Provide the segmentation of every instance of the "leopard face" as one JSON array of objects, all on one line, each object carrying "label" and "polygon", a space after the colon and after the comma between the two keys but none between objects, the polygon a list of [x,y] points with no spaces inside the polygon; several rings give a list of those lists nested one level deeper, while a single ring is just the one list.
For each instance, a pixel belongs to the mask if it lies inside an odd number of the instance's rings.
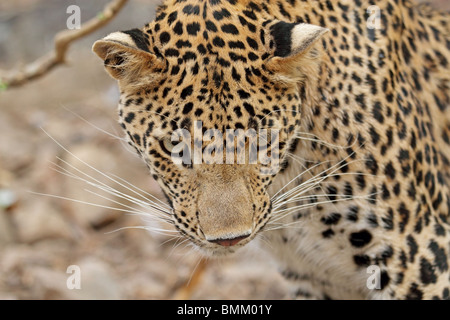
[{"label": "leopard face", "polygon": [[[94,44],[94,50],[105,62],[106,70],[119,81],[121,92],[119,107],[120,122],[131,143],[148,166],[152,175],[159,183],[173,209],[173,222],[177,229],[200,247],[214,254],[229,252],[251,240],[270,218],[271,203],[267,188],[280,170],[287,150],[294,144],[296,130],[301,120],[301,97],[304,87],[298,84],[307,79],[307,72],[318,73],[319,51],[314,44],[328,30],[307,24],[292,24],[276,20],[256,21],[252,13],[243,9],[243,14],[233,14],[225,8],[219,11],[215,7],[194,5],[182,3],[167,9],[161,9],[156,20],[142,29],[114,33]],[[239,141],[226,140],[234,132],[252,133],[253,140],[248,135]],[[173,136],[181,130],[190,137],[189,141],[179,141],[174,145]],[[212,152],[214,159],[208,161],[202,154],[223,140]],[[271,161],[261,161],[261,149],[269,156]],[[252,140],[258,154],[249,157]],[[221,136],[204,138],[213,129]],[[181,158],[173,157],[176,150]]]}]

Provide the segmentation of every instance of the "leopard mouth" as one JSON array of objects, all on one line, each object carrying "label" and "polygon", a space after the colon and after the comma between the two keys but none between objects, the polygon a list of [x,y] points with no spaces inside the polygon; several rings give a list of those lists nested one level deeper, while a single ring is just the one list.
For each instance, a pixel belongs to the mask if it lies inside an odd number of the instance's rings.
[{"label": "leopard mouth", "polygon": [[246,234],[241,235],[237,236],[233,236],[228,238],[207,239],[208,242],[216,243],[217,244],[224,247],[229,247],[237,245],[240,241],[245,239],[249,237],[251,235],[251,231]]},{"label": "leopard mouth", "polygon": [[227,239],[213,240],[207,241],[205,240],[199,248],[201,252],[207,256],[212,257],[222,257],[231,255],[235,253],[240,249],[246,246],[254,238],[254,234],[249,234],[249,235]]},{"label": "leopard mouth", "polygon": [[[207,212],[197,210],[197,219],[193,216],[189,218],[186,213],[180,209],[172,209],[172,223],[181,235],[189,240],[200,253],[208,257],[226,256],[234,253],[240,249],[246,246],[255,239],[260,232],[264,230],[271,217],[272,205],[271,200],[264,204],[262,211],[253,208],[250,220],[229,220],[225,222],[219,219],[218,221],[210,219],[205,227],[202,223],[203,221],[199,215]],[[173,202],[169,202],[173,208]]]},{"label": "leopard mouth", "polygon": [[240,235],[231,235],[228,237],[224,237],[216,239],[206,238],[202,233],[202,240],[190,238],[197,247],[199,251],[209,257],[223,257],[231,255],[235,253],[239,250],[246,246],[256,238],[259,233],[263,230],[265,226],[268,221],[265,222]]}]

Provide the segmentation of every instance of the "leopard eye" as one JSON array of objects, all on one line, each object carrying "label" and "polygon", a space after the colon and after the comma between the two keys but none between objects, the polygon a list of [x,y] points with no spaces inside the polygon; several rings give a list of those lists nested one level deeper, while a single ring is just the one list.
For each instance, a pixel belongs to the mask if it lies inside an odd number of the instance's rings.
[{"label": "leopard eye", "polygon": [[175,141],[176,142],[172,142],[171,137],[169,136],[163,139],[162,143],[164,147],[168,152],[176,154],[182,152],[186,145],[183,141],[179,142]]}]

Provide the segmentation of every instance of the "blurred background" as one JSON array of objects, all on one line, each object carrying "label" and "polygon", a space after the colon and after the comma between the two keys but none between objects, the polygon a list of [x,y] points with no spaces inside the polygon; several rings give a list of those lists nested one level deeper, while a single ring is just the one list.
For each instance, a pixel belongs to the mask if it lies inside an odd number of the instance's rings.
[{"label": "blurred background", "polygon": [[[86,165],[83,161],[101,172],[125,179],[140,189],[160,197],[159,189],[148,173],[143,163],[120,138],[123,134],[117,123],[116,107],[119,95],[116,83],[103,70],[102,62],[91,52],[92,43],[110,32],[140,27],[154,18],[154,9],[158,2],[151,0],[130,0],[114,20],[105,27],[72,45],[67,56],[68,64],[56,69],[42,78],[28,83],[21,87],[4,90],[0,84],[0,299],[281,299],[287,292],[286,284],[256,243],[232,257],[200,263],[200,257],[190,246],[176,238],[129,227],[145,226],[147,222],[138,216],[117,211],[109,207],[121,207],[115,201],[137,207],[116,197],[103,198],[99,189],[60,172],[66,170],[81,176],[85,173],[123,192],[131,192]],[[53,36],[66,27],[68,5],[78,5],[81,9],[81,22],[86,21],[98,15],[108,0],[0,0],[0,70],[18,69],[53,49]],[[66,272],[70,265],[79,266],[81,271],[81,289],[68,290],[67,281],[71,274]],[[450,0],[434,0],[434,6],[450,10]],[[57,197],[76,199],[79,203]],[[82,203],[93,203],[97,206]]]}]

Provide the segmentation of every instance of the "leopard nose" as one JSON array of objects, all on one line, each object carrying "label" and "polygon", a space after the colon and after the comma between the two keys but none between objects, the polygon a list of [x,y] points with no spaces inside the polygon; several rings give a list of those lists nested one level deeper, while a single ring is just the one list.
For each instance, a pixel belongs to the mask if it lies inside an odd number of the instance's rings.
[{"label": "leopard nose", "polygon": [[226,247],[233,246],[240,242],[242,240],[250,236],[250,234],[246,235],[245,235],[232,238],[225,238],[227,239],[221,238],[207,241],[218,244]]}]

